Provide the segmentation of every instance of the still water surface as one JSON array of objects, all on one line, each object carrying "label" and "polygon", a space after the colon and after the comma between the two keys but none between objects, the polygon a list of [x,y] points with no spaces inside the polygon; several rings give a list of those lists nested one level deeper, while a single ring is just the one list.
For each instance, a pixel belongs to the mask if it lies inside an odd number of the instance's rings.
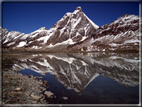
[{"label": "still water surface", "polygon": [[[50,86],[47,90],[51,91],[57,96],[56,100],[53,100],[52,103],[59,104],[63,103],[74,104],[139,104],[139,63],[138,54],[134,53],[108,53],[110,54],[104,53],[89,53],[85,54],[77,53],[69,54],[62,53],[58,54],[19,54],[3,55],[4,69],[11,69],[20,73],[28,75],[32,75],[36,76],[43,77],[42,80],[47,80]],[[69,100],[64,101],[62,97],[67,97]]]}]

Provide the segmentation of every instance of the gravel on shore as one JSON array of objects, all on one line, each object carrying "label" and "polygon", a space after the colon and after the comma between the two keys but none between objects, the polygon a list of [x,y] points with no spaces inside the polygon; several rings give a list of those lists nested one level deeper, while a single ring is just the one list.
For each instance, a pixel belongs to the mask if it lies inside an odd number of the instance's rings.
[{"label": "gravel on shore", "polygon": [[46,81],[42,81],[41,82],[40,77],[34,77],[33,75],[27,76],[28,75],[23,75],[20,73],[13,71],[9,71],[7,70],[2,72],[2,102],[3,106],[5,104],[47,104],[51,103],[46,99],[54,98],[55,96],[51,91],[47,91],[48,82]]}]

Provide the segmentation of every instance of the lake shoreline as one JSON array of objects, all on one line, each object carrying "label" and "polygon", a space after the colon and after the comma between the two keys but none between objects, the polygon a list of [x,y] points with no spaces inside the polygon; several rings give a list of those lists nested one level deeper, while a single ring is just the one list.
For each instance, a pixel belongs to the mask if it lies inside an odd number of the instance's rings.
[{"label": "lake shoreline", "polygon": [[83,54],[88,53],[95,53],[99,52],[108,53],[139,53],[139,50],[116,50],[102,51],[104,50],[96,51],[70,51],[66,50],[58,51],[48,51],[44,50],[40,51],[36,50],[35,51],[31,50],[31,51],[23,49],[24,50],[20,49],[21,50],[17,49],[18,50],[6,49],[2,48],[2,54],[9,54],[7,53],[12,54],[19,53],[17,54],[21,53],[30,54],[28,53],[32,54],[30,53],[34,54],[36,53],[37,54],[44,54],[42,53],[46,54],[59,53],[68,53],[66,54],[71,53],[85,53]]},{"label": "lake shoreline", "polygon": [[32,75],[26,76],[28,75],[23,75],[20,73],[13,71],[3,71],[3,75],[2,86],[3,88],[2,93],[3,105],[6,104],[48,104],[50,103],[46,100],[52,98],[54,98],[55,97],[53,93],[51,92],[53,94],[49,96],[47,93],[50,91],[46,91],[48,87],[47,83],[49,82],[45,81],[41,81],[40,77],[33,77]]}]

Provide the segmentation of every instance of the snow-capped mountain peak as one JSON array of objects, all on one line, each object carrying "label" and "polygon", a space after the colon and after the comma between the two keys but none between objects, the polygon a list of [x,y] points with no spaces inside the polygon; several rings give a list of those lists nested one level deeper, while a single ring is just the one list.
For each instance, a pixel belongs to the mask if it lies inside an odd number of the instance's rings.
[{"label": "snow-capped mountain peak", "polygon": [[[15,33],[12,37],[16,38],[16,42],[15,43],[15,39],[8,39],[12,36],[9,37],[9,34],[12,34],[10,33],[3,38],[4,43],[3,47],[5,48],[9,48],[19,50],[21,50],[21,48],[24,48],[24,50],[29,51],[36,51],[34,50],[41,51],[45,50],[48,51],[53,51],[51,52],[58,51],[58,52],[61,51],[66,50],[67,47],[76,43],[81,42],[94,33],[98,27],[98,26],[91,21],[83,12],[81,7],[79,5],[73,13],[69,12],[68,12],[58,21],[57,22],[52,28],[48,30],[44,27],[42,27],[35,31],[29,34],[23,34],[15,32],[16,34]],[[20,44],[20,48],[19,46]]]},{"label": "snow-capped mountain peak", "polygon": [[139,36],[139,21],[140,17],[133,15],[124,15],[111,23],[104,25],[100,27],[94,23],[91,19],[89,19],[87,15],[83,12],[81,7],[79,6],[71,13],[72,12],[67,12],[57,23],[53,25],[53,27],[48,30],[44,27],[42,27],[35,31],[29,34],[26,34],[14,31],[15,32],[8,32],[7,30],[3,30],[3,36],[2,40],[4,49],[9,49],[15,51],[37,51],[56,52],[70,52],[74,51],[78,52],[83,51],[100,51],[131,50],[138,51],[139,41],[140,43]]},{"label": "snow-capped mountain peak", "polygon": [[83,12],[81,7],[79,5],[74,12],[73,13],[73,14],[77,14],[79,12]]}]

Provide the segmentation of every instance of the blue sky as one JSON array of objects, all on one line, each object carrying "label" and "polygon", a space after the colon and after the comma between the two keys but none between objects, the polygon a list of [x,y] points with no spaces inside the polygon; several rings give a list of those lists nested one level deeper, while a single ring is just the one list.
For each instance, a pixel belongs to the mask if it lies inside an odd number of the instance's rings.
[{"label": "blue sky", "polygon": [[81,6],[83,11],[93,22],[99,26],[101,26],[109,23],[115,20],[124,14],[130,14],[139,15],[139,2],[135,3],[128,2],[124,3],[120,3],[113,2],[115,3],[108,2],[104,3],[104,2],[99,3],[95,2],[89,2],[91,3],[84,2],[86,3],[80,2],[81,3],[74,2],[76,3],[70,2],[66,2],[68,3],[62,2],[52,2],[54,3],[48,2],[40,2],[42,3],[36,2],[12,2],[3,2],[2,5],[2,18],[3,26],[1,27],[8,29],[8,31],[18,31],[22,33],[30,33],[42,27],[47,27],[45,28],[49,29],[68,12],[72,12],[77,8],[75,7]]}]

